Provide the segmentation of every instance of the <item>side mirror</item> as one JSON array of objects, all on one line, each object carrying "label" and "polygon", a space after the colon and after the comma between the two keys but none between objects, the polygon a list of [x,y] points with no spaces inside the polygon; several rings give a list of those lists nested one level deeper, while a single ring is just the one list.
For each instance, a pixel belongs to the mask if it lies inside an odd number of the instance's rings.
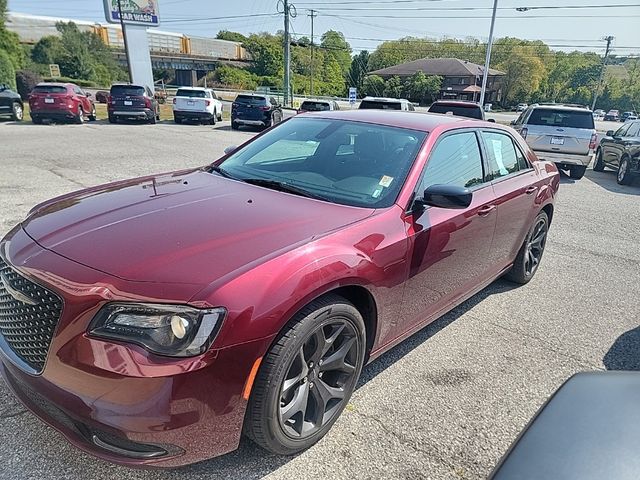
[{"label": "side mirror", "polygon": [[496,122],[495,119],[491,118],[492,119],[487,119],[487,121],[491,123],[495,123]]},{"label": "side mirror", "polygon": [[233,146],[229,146],[224,149],[224,153],[225,155],[229,155],[230,154],[236,150],[237,150],[238,146],[236,145],[231,145]]},{"label": "side mirror", "polygon": [[606,136],[608,137],[612,137],[614,136],[614,132],[613,130],[609,130],[606,132]]},{"label": "side mirror", "polygon": [[517,124],[517,120],[512,120],[510,123],[511,126],[513,126]]},{"label": "side mirror", "polygon": [[88,98],[92,97],[92,94],[89,92],[85,92],[85,96]]},{"label": "side mirror", "polygon": [[467,188],[451,185],[436,184],[428,187],[424,192],[424,196],[421,202],[425,205],[442,208],[457,209],[464,209],[469,207],[472,201],[473,194]]}]

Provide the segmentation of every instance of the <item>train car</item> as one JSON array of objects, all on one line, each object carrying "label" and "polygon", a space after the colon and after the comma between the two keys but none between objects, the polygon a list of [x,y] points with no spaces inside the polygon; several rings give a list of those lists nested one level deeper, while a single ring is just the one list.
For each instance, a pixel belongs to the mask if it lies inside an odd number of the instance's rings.
[{"label": "train car", "polygon": [[94,22],[52,17],[31,15],[19,13],[10,12],[7,14],[6,27],[8,30],[18,34],[22,43],[31,44],[37,43],[42,37],[49,36],[58,36],[60,35],[56,28],[56,23],[61,22],[72,22],[76,24],[81,31],[90,31],[95,32],[100,28],[100,24]]},{"label": "train car", "polygon": [[247,56],[240,43],[236,42],[211,38],[201,37],[189,36],[190,51],[183,53],[189,53],[194,55],[198,55],[210,57],[215,57],[223,59],[236,60],[244,59],[243,55]]}]

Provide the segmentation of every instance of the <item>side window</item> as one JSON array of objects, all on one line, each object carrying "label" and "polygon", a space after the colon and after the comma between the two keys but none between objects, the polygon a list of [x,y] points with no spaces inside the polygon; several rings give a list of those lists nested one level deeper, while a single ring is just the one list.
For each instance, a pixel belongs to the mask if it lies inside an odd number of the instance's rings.
[{"label": "side window", "polygon": [[277,102],[276,102],[275,98],[271,97],[269,99],[270,102],[274,107],[277,106]]},{"label": "side window", "polygon": [[520,125],[525,122],[524,121],[525,115],[526,117],[527,110],[524,110],[519,116],[517,119],[514,124],[516,125]]},{"label": "side window", "polygon": [[445,136],[435,147],[428,160],[420,187],[420,195],[429,185],[442,184],[447,184],[470,188],[482,184],[484,179],[481,154],[476,135],[472,131]]},{"label": "side window", "polygon": [[630,124],[626,124],[621,127],[614,133],[614,137],[625,137],[630,127]]},{"label": "side window", "polygon": [[626,136],[629,137],[639,137],[640,135],[640,122],[633,122],[629,128],[629,129]]},{"label": "side window", "polygon": [[487,152],[489,163],[489,173],[493,179],[499,178],[519,171],[519,170],[528,168],[527,163],[521,152],[517,149],[512,140],[508,135],[501,133],[485,131],[481,133]]},{"label": "side window", "polygon": [[74,85],[73,88],[75,94],[77,95],[84,96],[84,94],[80,87]]},{"label": "side window", "polygon": [[415,111],[415,108],[412,103],[409,103],[408,106],[409,111]]}]

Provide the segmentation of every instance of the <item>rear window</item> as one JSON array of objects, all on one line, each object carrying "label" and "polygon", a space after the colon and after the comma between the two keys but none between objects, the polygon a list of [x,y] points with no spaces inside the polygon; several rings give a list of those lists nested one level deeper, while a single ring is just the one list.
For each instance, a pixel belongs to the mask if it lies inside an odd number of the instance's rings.
[{"label": "rear window", "polygon": [[589,129],[595,129],[594,122],[592,113],[587,110],[581,111],[542,109],[534,109],[529,118],[526,124],[544,126],[568,128]]},{"label": "rear window", "polygon": [[235,103],[247,105],[263,105],[268,102],[265,97],[260,97],[245,95],[238,95],[236,98]]},{"label": "rear window", "polygon": [[180,97],[201,98],[206,98],[206,93],[205,91],[193,90],[179,89],[176,94],[176,97]]},{"label": "rear window", "polygon": [[431,113],[448,114],[450,111],[453,116],[459,116],[476,119],[483,119],[482,111],[479,106],[473,105],[465,106],[467,105],[455,105],[439,104],[435,104],[430,107],[428,111]]},{"label": "rear window", "polygon": [[58,94],[62,94],[67,93],[67,91],[66,87],[62,86],[46,85],[42,85],[44,86],[37,86],[34,88],[32,93],[41,93]]},{"label": "rear window", "polygon": [[401,102],[391,102],[377,101],[365,100],[367,101],[362,101],[359,108],[362,109],[370,109],[391,110],[402,110]]},{"label": "rear window", "polygon": [[145,88],[140,86],[126,85],[115,85],[111,87],[111,95],[117,95],[140,96],[144,96],[145,92]]},{"label": "rear window", "polygon": [[326,111],[330,110],[330,106],[328,103],[324,102],[316,102],[304,101],[301,105],[300,109],[306,111]]}]

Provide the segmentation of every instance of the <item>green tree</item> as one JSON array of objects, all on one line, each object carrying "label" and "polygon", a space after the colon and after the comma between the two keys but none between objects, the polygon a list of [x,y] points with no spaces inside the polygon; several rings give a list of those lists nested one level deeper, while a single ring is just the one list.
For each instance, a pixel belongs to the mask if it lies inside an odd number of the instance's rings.
[{"label": "green tree", "polygon": [[8,31],[5,26],[7,7],[7,0],[0,0],[0,51],[4,51],[8,56],[14,70],[17,70],[21,68],[25,65],[26,57],[24,50],[21,45],[18,35],[13,32]]},{"label": "green tree", "polygon": [[442,84],[442,77],[438,76],[427,76],[422,72],[419,71],[410,77],[404,84],[404,95],[410,100],[421,103],[431,103],[440,91]]},{"label": "green tree", "polygon": [[403,90],[403,86],[400,77],[394,76],[385,82],[384,95],[386,97],[394,98],[398,98],[402,97]]},{"label": "green tree", "polygon": [[385,88],[385,83],[383,78],[379,76],[375,75],[371,75],[366,77],[363,83],[362,91],[364,96],[383,96]]},{"label": "green tree", "polygon": [[541,59],[534,55],[531,47],[525,46],[516,46],[511,51],[508,58],[497,66],[499,70],[505,71],[502,86],[502,92],[503,102],[511,103],[528,99],[532,94],[538,90],[546,73],[545,67]]},{"label": "green tree", "polygon": [[243,43],[247,40],[246,36],[240,33],[227,30],[222,30],[218,32],[216,38],[218,39],[237,42]]},{"label": "green tree", "polygon": [[339,66],[342,74],[345,75],[348,71],[352,63],[351,56],[351,48],[349,44],[342,33],[333,30],[329,30],[322,35],[320,47],[324,50],[326,55],[331,56],[335,59]]},{"label": "green tree", "polygon": [[10,57],[4,50],[0,50],[0,84],[7,84],[10,88],[15,89],[16,87],[16,75],[14,67]]},{"label": "green tree", "polygon": [[30,56],[35,63],[45,64],[44,65],[55,63],[61,58],[64,53],[64,47],[60,38],[53,36],[47,36],[40,39],[35,45]]},{"label": "green tree", "polygon": [[284,64],[282,40],[281,36],[265,34],[257,35],[254,34],[249,37],[243,45],[251,56],[253,60],[252,71],[259,76],[278,76],[283,74],[284,68]]},{"label": "green tree", "polygon": [[361,92],[365,78],[368,72],[369,52],[363,49],[359,54],[354,56],[351,63],[351,66],[347,75],[347,81],[351,87],[356,87]]}]

